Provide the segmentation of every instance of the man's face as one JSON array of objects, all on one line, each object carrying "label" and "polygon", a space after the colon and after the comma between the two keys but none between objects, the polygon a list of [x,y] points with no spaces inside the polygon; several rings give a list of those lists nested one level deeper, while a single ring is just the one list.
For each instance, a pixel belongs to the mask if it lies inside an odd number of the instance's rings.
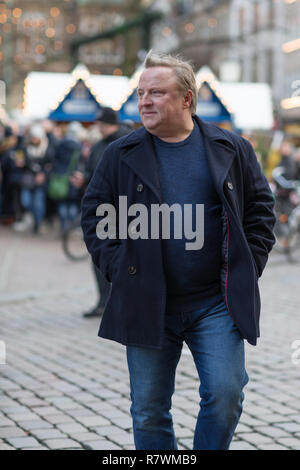
[{"label": "man's face", "polygon": [[98,128],[103,138],[105,138],[107,137],[116,131],[117,126],[100,121],[98,123]]},{"label": "man's face", "polygon": [[40,139],[36,137],[32,137],[31,140],[31,144],[34,146],[39,146],[41,142],[41,141]]},{"label": "man's face", "polygon": [[107,126],[104,122],[100,122],[100,121],[97,123],[98,127],[98,128],[100,132],[105,139],[106,136]]},{"label": "man's face", "polygon": [[282,156],[289,156],[291,154],[292,150],[292,149],[291,145],[289,141],[284,140],[281,144],[280,151]]},{"label": "man's face", "polygon": [[175,73],[170,67],[152,67],[145,70],[141,75],[137,92],[139,98],[138,107],[142,122],[146,129],[155,135],[164,135],[174,128],[178,127],[178,123],[182,121],[187,108],[186,101],[183,93],[179,88]]}]

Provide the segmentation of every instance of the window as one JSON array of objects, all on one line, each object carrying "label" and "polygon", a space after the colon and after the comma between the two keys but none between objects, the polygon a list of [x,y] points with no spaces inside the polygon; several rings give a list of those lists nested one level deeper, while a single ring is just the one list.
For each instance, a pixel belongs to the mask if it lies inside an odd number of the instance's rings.
[{"label": "window", "polygon": [[259,30],[260,26],[260,17],[259,4],[260,3],[256,2],[254,4],[254,19],[253,26],[254,32],[257,32]]},{"label": "window", "polygon": [[239,11],[239,32],[241,36],[243,36],[245,27],[245,8],[243,7],[241,7]]},{"label": "window", "polygon": [[270,28],[272,28],[274,24],[274,9],[273,0],[269,0],[268,3],[268,23]]}]

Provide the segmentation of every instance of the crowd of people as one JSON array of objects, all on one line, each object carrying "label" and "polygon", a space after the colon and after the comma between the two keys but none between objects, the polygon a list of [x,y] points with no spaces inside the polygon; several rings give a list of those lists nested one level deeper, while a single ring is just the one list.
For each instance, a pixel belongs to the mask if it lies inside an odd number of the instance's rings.
[{"label": "crowd of people", "polygon": [[[111,142],[129,133],[132,129],[132,123],[120,123],[116,112],[110,108],[103,106],[98,115],[94,124],[87,128],[77,121],[71,122],[65,125],[58,125],[47,120],[35,122],[28,126],[24,127],[17,126],[15,122],[0,124],[0,223],[10,225],[17,231],[31,231],[35,235],[39,234],[42,228],[52,227],[59,220],[59,232],[61,236],[80,212],[81,200],[84,193],[98,163],[101,159],[105,149]],[[86,318],[101,317],[110,292],[110,284],[92,262],[93,271],[98,293],[98,299],[94,308],[82,314]]]},{"label": "crowd of people", "polygon": [[13,121],[0,124],[0,223],[10,225],[17,231],[30,230],[35,234],[39,234],[42,228],[58,219],[61,234],[67,227],[69,223],[76,217],[80,210],[80,203],[82,196],[105,146],[112,137],[118,137],[131,130],[129,126],[119,124],[116,113],[111,108],[102,108],[101,115],[92,126],[86,127],[76,121],[59,125],[47,120],[38,121],[22,127]]}]

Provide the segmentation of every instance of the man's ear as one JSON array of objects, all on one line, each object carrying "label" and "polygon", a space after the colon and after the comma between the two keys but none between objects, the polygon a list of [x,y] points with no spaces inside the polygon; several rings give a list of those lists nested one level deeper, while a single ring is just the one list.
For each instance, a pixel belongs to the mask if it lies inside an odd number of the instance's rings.
[{"label": "man's ear", "polygon": [[192,101],[193,97],[193,93],[192,90],[189,90],[185,93],[184,98],[184,108],[190,108]]}]

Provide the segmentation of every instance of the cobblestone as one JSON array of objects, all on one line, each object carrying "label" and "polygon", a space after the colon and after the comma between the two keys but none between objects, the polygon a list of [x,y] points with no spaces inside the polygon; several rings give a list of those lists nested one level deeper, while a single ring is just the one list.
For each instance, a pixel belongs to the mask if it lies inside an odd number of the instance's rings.
[{"label": "cobblestone", "polygon": [[65,436],[65,434],[61,432],[57,429],[36,429],[32,431],[32,433],[37,439],[41,440],[59,438],[64,438]]},{"label": "cobblestone", "polygon": [[[124,346],[97,338],[99,319],[83,319],[81,313],[93,305],[97,297],[90,262],[73,263],[64,256],[59,243],[49,233],[33,240],[27,235],[15,234],[8,229],[1,229],[0,263],[0,292],[1,338],[6,343],[7,365],[0,365],[0,450],[21,449],[83,449],[106,450],[134,448],[130,413],[129,381]],[[299,389],[300,365],[292,362],[293,342],[300,339],[299,314],[300,297],[299,292],[300,264],[288,264],[281,255],[272,254],[264,275],[259,281],[262,295],[261,336],[255,348],[246,343],[246,367],[250,380],[245,390],[244,410],[230,449],[235,450],[300,450],[300,412]],[[176,390],[173,399],[173,419],[179,449],[191,449],[198,410],[198,378],[191,355],[185,346],[177,371]],[[9,264],[5,255],[10,251]],[[1,268],[6,259],[5,273]]]},{"label": "cobblestone", "polygon": [[66,439],[62,438],[63,439],[55,439],[45,440],[44,442],[48,448],[49,447],[51,449],[74,449],[79,448],[81,447],[80,443],[70,439]]},{"label": "cobblestone", "polygon": [[31,437],[19,437],[17,438],[8,438],[7,441],[10,445],[17,449],[39,447],[39,444],[37,440]]},{"label": "cobblestone", "polygon": [[123,448],[122,447],[117,445],[114,443],[110,441],[104,440],[98,440],[94,441],[89,441],[87,445],[88,448],[92,450],[120,450]]},{"label": "cobblestone", "polygon": [[26,433],[21,429],[17,427],[1,427],[0,430],[0,437],[1,439],[6,438],[15,437],[26,436]]}]

